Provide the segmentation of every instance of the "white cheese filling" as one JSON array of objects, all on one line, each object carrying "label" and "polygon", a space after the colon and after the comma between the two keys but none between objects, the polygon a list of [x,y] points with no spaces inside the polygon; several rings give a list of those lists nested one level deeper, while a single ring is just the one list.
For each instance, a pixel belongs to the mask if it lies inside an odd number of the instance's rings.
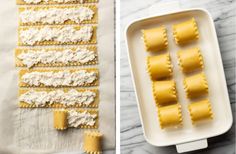
[{"label": "white cheese filling", "polygon": [[94,12],[94,11],[87,7],[81,7],[77,8],[69,8],[59,9],[61,8],[44,9],[36,10],[28,9],[22,12],[21,12],[19,16],[22,23],[36,23],[40,22],[44,24],[62,24],[66,21],[70,20],[76,22],[76,23],[80,23],[85,20],[90,20],[93,18]]},{"label": "white cheese filling", "polygon": [[78,112],[74,110],[70,110],[68,113],[68,118],[67,116],[68,122],[69,127],[78,127],[82,125],[93,126],[95,125],[97,116],[96,114],[90,114],[90,113],[86,111],[82,112]]},{"label": "white cheese filling", "polygon": [[93,61],[96,59],[96,53],[93,51],[88,50],[84,48],[77,48],[76,51],[74,51],[70,49],[66,49],[62,51],[57,51],[53,50],[51,51],[47,51],[43,49],[42,50],[25,52],[18,55],[17,58],[19,58],[22,62],[25,65],[29,68],[33,67],[35,65],[40,63],[44,64],[48,64],[61,63],[66,64],[76,62],[83,64]]},{"label": "white cheese filling", "polygon": [[82,86],[86,84],[90,84],[94,82],[97,78],[97,73],[94,71],[89,72],[85,70],[81,70],[73,72],[68,71],[64,70],[66,71],[52,72],[54,71],[46,72],[37,72],[37,71],[24,74],[21,79],[23,83],[27,84],[31,86],[38,86],[42,84],[46,86],[58,87],[59,86]]},{"label": "white cheese filling", "polygon": [[62,90],[48,91],[50,92],[44,91],[37,91],[31,90],[23,94],[19,97],[20,102],[24,102],[30,104],[35,104],[37,107],[40,106],[42,107],[48,104],[50,105],[54,103],[58,103],[62,104],[66,106],[74,105],[76,104],[88,106],[95,101],[96,93],[88,90],[83,92],[80,92],[74,89],[72,89],[67,92],[65,92]]},{"label": "white cheese filling", "polygon": [[90,41],[91,37],[92,39],[93,30],[92,26],[84,26],[77,30],[72,26],[65,26],[62,28],[54,28],[46,26],[42,28],[30,28],[26,30],[20,30],[20,32],[19,37],[23,44],[29,45],[33,45],[38,42],[47,41],[54,41],[62,43],[74,42],[73,43],[85,41],[85,42]]},{"label": "white cheese filling", "polygon": [[[50,0],[28,0],[23,0],[25,3],[30,4],[37,4],[42,2],[49,3]],[[51,0],[52,1],[59,3],[64,3],[73,2],[77,2],[81,3],[81,4],[85,2],[85,0]]]}]

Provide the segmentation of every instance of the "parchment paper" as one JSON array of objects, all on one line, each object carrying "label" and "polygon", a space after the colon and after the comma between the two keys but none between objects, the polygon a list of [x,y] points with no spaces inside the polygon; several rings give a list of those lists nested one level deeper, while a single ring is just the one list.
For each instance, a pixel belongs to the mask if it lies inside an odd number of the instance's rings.
[{"label": "parchment paper", "polygon": [[[56,131],[53,127],[53,116],[52,109],[19,109],[17,105],[17,95],[18,91],[17,80],[17,74],[18,70],[15,68],[14,59],[14,49],[17,43],[17,7],[14,0],[1,0],[0,3],[0,78],[0,153],[18,153],[28,153],[32,154],[37,153],[44,153],[67,152],[71,151],[82,152],[82,136],[84,130],[72,129],[62,132]],[[99,119],[100,117],[99,129],[104,135],[104,149],[113,149],[115,146],[115,107],[114,74],[114,4],[113,0],[100,0],[99,5],[98,45],[99,58],[100,80],[100,84],[99,88],[100,92]]]}]

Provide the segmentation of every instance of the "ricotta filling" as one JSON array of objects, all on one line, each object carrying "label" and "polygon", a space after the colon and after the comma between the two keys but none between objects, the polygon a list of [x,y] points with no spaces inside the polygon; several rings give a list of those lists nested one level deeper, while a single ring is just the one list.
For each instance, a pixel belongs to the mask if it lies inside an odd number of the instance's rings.
[{"label": "ricotta filling", "polygon": [[59,86],[82,86],[86,84],[90,84],[94,82],[97,78],[97,73],[94,71],[89,72],[86,70],[81,70],[73,72],[68,71],[64,70],[66,71],[52,72],[54,71],[46,72],[40,72],[34,71],[36,72],[25,73],[22,77],[22,82],[31,86],[39,86],[42,84],[46,86],[58,87]]},{"label": "ricotta filling", "polygon": [[94,11],[89,8],[85,7],[80,7],[78,8],[68,8],[62,9],[56,8],[48,9],[34,10],[28,9],[22,12],[21,12],[19,16],[22,23],[36,23],[40,22],[44,24],[62,24],[66,21],[70,20],[75,22],[76,23],[80,23],[85,20],[90,20],[93,18],[94,12]]},{"label": "ricotta filling", "polygon": [[22,53],[17,56],[22,62],[25,65],[29,68],[30,68],[40,63],[45,64],[51,64],[60,63],[67,64],[71,63],[76,62],[83,64],[93,61],[96,59],[96,55],[94,51],[91,51],[84,48],[77,48],[75,52],[71,49],[66,49],[62,51],[54,51],[56,50],[47,51],[44,49],[36,51],[31,51]]},{"label": "ricotta filling", "polygon": [[48,91],[50,92],[44,91],[39,91],[31,90],[23,94],[19,97],[20,102],[24,102],[29,104],[33,104],[37,106],[37,107],[40,106],[42,107],[48,104],[51,105],[55,103],[59,103],[64,105],[67,106],[74,105],[76,104],[89,106],[90,104],[94,102],[96,95],[96,93],[88,90],[83,92],[80,92],[74,89],[72,89],[67,92],[65,92],[62,90]]},{"label": "ricotta filling", "polygon": [[[42,2],[49,3],[50,0],[23,0],[25,3],[30,4],[37,4]],[[78,2],[82,4],[83,2],[84,4],[85,0],[52,0],[53,2],[62,3],[74,2]]]},{"label": "ricotta filling", "polygon": [[69,127],[78,127],[82,125],[90,126],[94,126],[96,122],[97,115],[95,114],[90,114],[90,113],[86,111],[82,112],[78,112],[74,110],[70,110],[68,113],[68,118],[67,116],[68,122]]},{"label": "ricotta filling", "polygon": [[38,42],[49,41],[54,41],[62,43],[74,42],[73,43],[84,41],[86,42],[88,41],[92,38],[93,30],[92,26],[84,26],[77,30],[72,26],[65,26],[62,28],[54,28],[46,26],[42,28],[30,28],[26,30],[20,30],[20,34],[19,35],[21,40],[23,44],[32,45],[33,45]]}]

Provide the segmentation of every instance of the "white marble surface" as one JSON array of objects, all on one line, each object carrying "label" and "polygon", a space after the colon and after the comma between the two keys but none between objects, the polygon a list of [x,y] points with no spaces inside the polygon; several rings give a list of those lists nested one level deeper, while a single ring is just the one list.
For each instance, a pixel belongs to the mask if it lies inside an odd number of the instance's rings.
[{"label": "white marble surface", "polygon": [[[126,47],[124,39],[124,30],[126,25],[134,19],[140,18],[148,15],[148,8],[160,2],[165,2],[169,0],[130,0],[121,0],[121,42],[120,40],[121,48],[121,121],[121,154],[132,153],[136,154],[155,153],[173,154],[177,152],[174,146],[164,147],[154,147],[146,142],[143,136],[142,130],[137,108],[135,96],[130,74],[130,70],[128,62]],[[213,16],[216,28],[221,51],[227,82],[233,114],[235,118],[235,78],[236,62],[235,58],[236,54],[236,0],[177,0],[182,8],[200,7],[207,9],[211,14]],[[226,134],[220,136],[208,139],[209,147],[203,150],[192,152],[194,153],[231,154],[235,153],[235,120],[233,126]]]}]

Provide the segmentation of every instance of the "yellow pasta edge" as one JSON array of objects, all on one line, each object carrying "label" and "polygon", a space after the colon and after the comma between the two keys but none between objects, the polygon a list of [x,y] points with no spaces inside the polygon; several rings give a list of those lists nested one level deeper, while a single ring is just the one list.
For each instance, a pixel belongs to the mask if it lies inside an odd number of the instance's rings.
[{"label": "yellow pasta edge", "polygon": [[191,18],[194,29],[196,39],[199,39],[199,34],[196,21],[193,17],[192,20]]},{"label": "yellow pasta edge", "polygon": [[[205,101],[207,101],[208,107],[208,111],[210,115],[210,119],[213,119],[213,114],[211,105],[208,99]],[[189,103],[188,108],[189,112],[192,124],[194,125],[197,121],[193,120],[193,114],[190,106],[192,105],[190,104]]]},{"label": "yellow pasta edge", "polygon": [[205,74],[203,73],[201,73],[201,75],[203,79],[204,83],[205,90],[208,94],[209,87],[208,89],[208,85]]},{"label": "yellow pasta edge", "polygon": [[[71,105],[67,106],[63,104],[59,103],[47,104],[45,106],[41,106],[39,107],[34,104],[27,104],[29,103],[19,101],[18,105],[19,105],[20,108],[77,108],[81,107],[94,108],[98,107],[99,101],[99,93],[98,89],[85,89],[73,88],[79,92],[90,91],[95,92],[96,94],[94,102],[93,102],[89,105],[87,106],[83,104],[80,105],[80,104]],[[52,89],[48,88],[42,88],[38,89],[33,89],[36,91],[43,91],[48,92],[56,90],[55,88],[50,88]],[[19,89],[18,93],[19,97],[23,94],[31,90],[29,89]],[[61,89],[65,92],[67,92],[71,89],[67,88]]]},{"label": "yellow pasta edge", "polygon": [[200,48],[195,48],[197,49],[198,57],[201,67],[201,69],[204,69],[204,66],[203,57],[200,51]]},{"label": "yellow pasta edge", "polygon": [[147,68],[147,72],[149,75],[152,81],[154,80],[151,72],[150,60],[151,56],[147,56],[146,61]]},{"label": "yellow pasta edge", "polygon": [[[23,0],[16,0],[16,4],[19,5],[37,5],[41,4],[39,5],[44,4],[51,4],[49,5],[54,4],[61,4],[59,5],[66,4],[80,4],[79,1],[75,2],[71,2],[61,3],[55,2],[51,0],[49,0],[49,2],[48,3],[44,2],[36,3],[38,4],[31,3],[27,3]],[[89,3],[96,3],[99,1],[97,0],[84,0],[86,1],[82,4]]]},{"label": "yellow pasta edge", "polygon": [[[97,47],[95,46],[89,46],[84,48],[95,52],[96,56],[96,58],[92,61],[86,62],[88,63],[82,63],[84,64],[77,62],[70,62],[66,64],[64,63],[57,63],[47,64],[39,63],[32,66],[35,67],[57,67],[74,66],[81,66],[90,65],[94,65],[98,64],[98,58]],[[16,48],[15,51],[15,66],[18,67],[26,67],[19,58],[16,57],[23,52],[33,51],[41,50],[43,49],[47,51],[45,52],[52,50],[57,50],[58,52],[62,51],[61,52],[66,49],[72,49],[74,51],[76,50],[76,46],[75,48],[41,48],[37,49],[33,48],[29,49],[30,48]]]},{"label": "yellow pasta edge", "polygon": [[[154,87],[155,87],[154,84],[153,80],[152,83],[152,91],[156,104],[158,107],[165,106],[167,105],[162,105],[158,103],[158,98],[156,94],[157,93]],[[172,94],[175,95],[173,96],[177,98],[177,93],[176,86],[176,82],[174,82],[174,86],[172,88]]]},{"label": "yellow pasta edge", "polygon": [[[178,125],[182,125],[182,120],[183,122],[181,110],[181,106],[178,102],[176,105],[178,105],[178,117],[179,121]],[[158,108],[158,116],[159,122],[161,129],[165,129],[164,128],[161,116],[160,112],[160,108]]]},{"label": "yellow pasta edge", "polygon": [[141,30],[142,34],[143,42],[144,40],[145,50],[148,51],[149,46],[147,42],[146,36],[144,31],[146,30]]},{"label": "yellow pasta edge", "polygon": [[[30,28],[35,28],[40,29],[44,27],[45,26],[29,26],[25,27],[19,27],[18,30],[18,46],[33,46],[37,45],[41,46],[46,45],[79,45],[92,44],[96,44],[97,42],[97,26],[92,26],[93,28],[93,33],[91,38],[90,41],[86,41],[85,43],[85,41],[75,42],[65,42],[63,43],[55,41],[45,41],[37,42],[34,44],[33,45],[25,44],[21,41],[20,36],[20,31],[23,30],[28,30]],[[51,25],[47,27],[54,28],[59,28],[57,29],[62,28],[66,26],[58,25],[54,26]],[[84,26],[73,26],[74,28],[78,30],[82,27]]]},{"label": "yellow pasta edge", "polygon": [[177,45],[179,45],[179,40],[177,32],[176,27],[174,24],[172,27],[174,39]]},{"label": "yellow pasta edge", "polygon": [[[65,9],[76,8],[85,7],[89,8],[94,11],[94,14],[92,19],[90,20],[85,20],[78,24],[94,24],[98,22],[98,11],[96,6],[94,5],[87,5],[81,4],[83,5],[73,6],[67,6],[69,5],[64,6],[62,5],[56,6],[50,5],[52,6],[39,6],[23,7],[19,7],[18,11],[20,12],[18,13],[22,13],[24,11],[29,9],[30,10],[38,11],[39,10],[46,10],[55,8],[60,9]],[[19,25],[22,26],[29,26],[46,25],[64,25],[77,24],[77,23],[71,20],[68,20],[61,24],[54,23],[52,24],[44,23],[40,22],[34,23],[22,23],[20,19],[19,21]]]},{"label": "yellow pasta edge", "polygon": [[169,47],[168,46],[167,34],[167,30],[164,25],[160,27],[162,27],[162,32],[164,36],[164,43],[165,41],[164,45],[165,43],[165,48]]},{"label": "yellow pasta edge", "polygon": [[64,71],[60,69],[54,69],[56,70],[52,69],[48,70],[44,69],[37,69],[31,70],[25,69],[21,69],[18,74],[19,74],[19,84],[18,82],[19,87],[37,87],[54,88],[69,87],[67,88],[76,87],[80,87],[97,86],[99,83],[99,72],[97,68],[86,68],[84,69],[70,69],[67,71],[73,72],[81,70],[85,70],[89,72],[93,72],[92,71],[96,72],[97,76],[97,81],[96,79],[93,83],[81,85],[82,86],[59,86],[55,87],[51,86],[46,86],[41,84],[38,86],[31,86],[25,83],[23,83],[21,79],[24,74],[26,73],[35,72],[35,71],[40,72],[47,72],[51,71],[55,72]]}]

